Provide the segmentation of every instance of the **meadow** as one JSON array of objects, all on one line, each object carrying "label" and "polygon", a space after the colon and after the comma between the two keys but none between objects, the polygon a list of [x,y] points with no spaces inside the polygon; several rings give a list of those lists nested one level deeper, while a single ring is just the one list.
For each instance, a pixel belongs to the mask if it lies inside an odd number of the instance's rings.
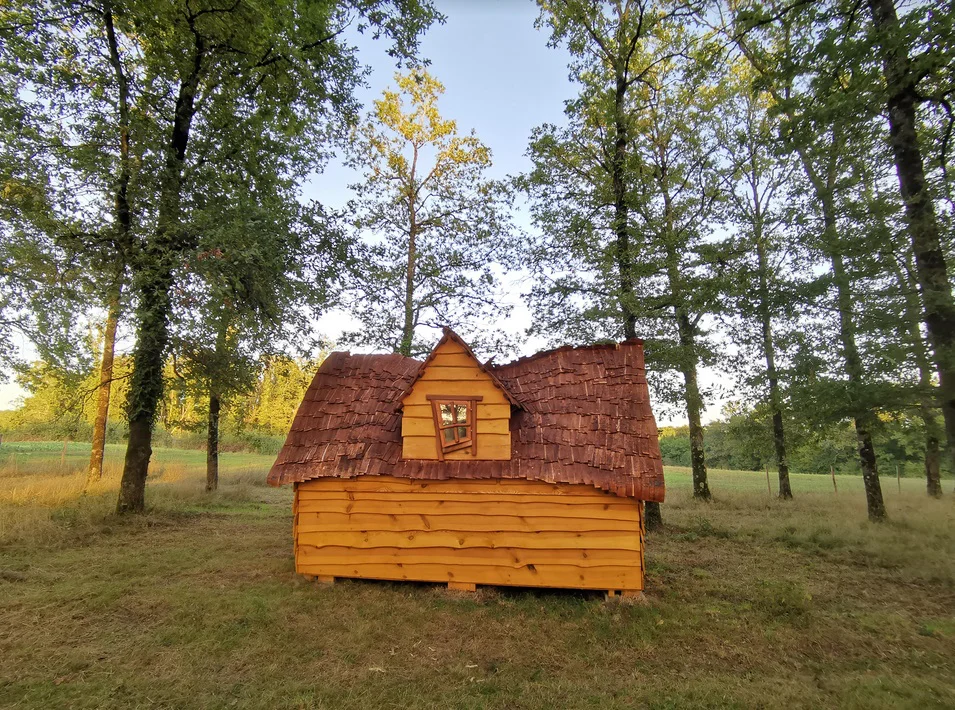
[{"label": "meadow", "polygon": [[0,706],[23,708],[413,708],[954,707],[955,701],[955,497],[948,479],[943,500],[927,499],[922,479],[883,478],[890,522],[876,525],[867,522],[860,478],[837,476],[838,494],[828,476],[794,475],[795,501],[782,503],[768,493],[765,474],[711,470],[712,504],[693,502],[686,470],[667,469],[666,529],[647,538],[648,590],[643,603],[607,602],[601,594],[496,588],[461,595],[436,585],[341,581],[329,587],[309,583],[294,574],[290,533],[292,491],[263,485],[271,456],[222,454],[220,491],[211,495],[202,492],[204,452],[156,449],[147,491],[149,513],[120,520],[112,514],[123,448],[109,447],[105,480],[84,493],[86,445],[2,443],[0,458]]}]

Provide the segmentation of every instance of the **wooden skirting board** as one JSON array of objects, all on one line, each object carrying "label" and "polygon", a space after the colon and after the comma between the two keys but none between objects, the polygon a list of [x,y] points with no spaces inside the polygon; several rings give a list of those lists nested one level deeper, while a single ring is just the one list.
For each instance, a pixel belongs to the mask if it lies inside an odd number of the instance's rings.
[{"label": "wooden skirting board", "polygon": [[[606,590],[605,598],[609,600],[614,599],[628,599],[638,601],[644,600],[644,594],[642,590],[612,590]],[[452,591],[469,592],[477,592],[477,586],[475,583],[451,581],[447,583],[447,588]],[[303,577],[308,581],[316,582],[325,585],[335,584],[336,578],[329,576],[304,574]]]}]

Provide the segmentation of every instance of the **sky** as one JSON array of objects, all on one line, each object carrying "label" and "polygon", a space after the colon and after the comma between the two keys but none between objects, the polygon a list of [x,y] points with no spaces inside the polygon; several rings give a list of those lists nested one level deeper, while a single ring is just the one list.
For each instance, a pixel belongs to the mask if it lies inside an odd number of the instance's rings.
[{"label": "sky", "polygon": [[[421,55],[431,61],[429,71],[444,84],[446,90],[438,105],[443,117],[456,120],[460,133],[472,131],[492,150],[493,160],[490,177],[499,178],[528,169],[531,163],[524,155],[531,129],[545,122],[562,123],[564,101],[574,96],[573,86],[568,79],[568,55],[565,50],[546,47],[549,33],[533,28],[538,14],[536,4],[530,0],[438,0],[437,5],[447,18],[446,24],[432,26],[421,44]],[[384,52],[385,44],[358,36],[359,56],[373,69],[368,87],[359,92],[359,97],[367,107],[388,87],[394,87],[395,63]],[[360,176],[334,163],[305,186],[304,195],[334,206],[340,206],[352,195],[346,187]]]},{"label": "sky", "polygon": [[[429,70],[447,89],[438,106],[442,116],[456,120],[460,133],[474,132],[491,149],[493,161],[489,177],[501,178],[528,170],[531,164],[525,153],[531,130],[542,123],[562,124],[564,102],[575,95],[574,85],[568,80],[568,54],[565,49],[548,47],[549,32],[533,27],[539,11],[533,0],[437,0],[437,6],[447,17],[445,24],[433,26],[421,42],[421,55],[431,61]],[[303,200],[314,199],[334,209],[342,206],[353,196],[348,187],[361,177],[343,166],[340,159],[333,159],[321,174],[313,175],[303,187]],[[372,69],[367,86],[359,91],[358,97],[367,108],[392,82],[397,67],[385,52],[385,43],[356,33],[352,40],[357,44],[361,61]],[[516,282],[509,291],[509,300],[515,307],[514,315],[502,328],[512,333],[521,333],[530,323],[530,317],[520,298],[521,284]],[[348,313],[335,312],[323,315],[317,322],[324,335],[333,339],[350,325]],[[23,391],[13,383],[0,384],[0,409],[11,407]],[[516,225],[529,230],[531,222],[525,209],[515,216]],[[522,354],[529,354],[541,348],[541,342],[525,341]],[[682,416],[658,417],[661,424],[680,423]],[[708,420],[718,414],[718,405],[707,411]],[[712,373],[703,373],[704,384],[716,376]],[[128,336],[119,348],[129,347]]]}]

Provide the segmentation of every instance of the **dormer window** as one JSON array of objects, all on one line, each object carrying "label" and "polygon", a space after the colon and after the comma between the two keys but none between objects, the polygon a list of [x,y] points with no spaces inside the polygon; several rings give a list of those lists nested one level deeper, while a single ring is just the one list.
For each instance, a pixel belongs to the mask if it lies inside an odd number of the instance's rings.
[{"label": "dormer window", "polygon": [[483,400],[481,396],[472,397],[427,395],[432,405],[439,458],[443,460],[444,454],[470,448],[472,456],[476,456],[475,406],[477,402]]},{"label": "dormer window", "polygon": [[395,411],[401,413],[402,460],[435,461],[507,461],[511,459],[512,445],[511,419],[514,408],[523,410],[523,406],[497,377],[490,365],[482,365],[467,345],[449,329],[445,329],[443,336],[426,360],[420,364],[414,377],[397,401]]}]

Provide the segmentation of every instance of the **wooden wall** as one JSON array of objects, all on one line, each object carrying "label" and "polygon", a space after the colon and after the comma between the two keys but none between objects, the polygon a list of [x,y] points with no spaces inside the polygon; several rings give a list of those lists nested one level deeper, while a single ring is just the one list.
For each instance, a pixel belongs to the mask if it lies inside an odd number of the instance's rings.
[{"label": "wooden wall", "polygon": [[583,485],[487,480],[418,481],[380,476],[367,476],[350,479],[320,478],[296,484],[294,536],[297,573],[317,576],[443,582],[458,584],[505,585],[633,591],[643,590],[643,544],[640,501],[620,497]]},{"label": "wooden wall", "polygon": [[445,454],[446,459],[510,460],[511,454],[511,439],[509,429],[511,406],[505,396],[488,375],[482,371],[473,358],[456,342],[448,340],[438,348],[425,371],[404,400],[402,413],[403,459],[438,459],[437,444],[431,402],[427,400],[427,395],[467,395],[484,397],[476,406],[477,448],[476,456],[468,449]]}]

